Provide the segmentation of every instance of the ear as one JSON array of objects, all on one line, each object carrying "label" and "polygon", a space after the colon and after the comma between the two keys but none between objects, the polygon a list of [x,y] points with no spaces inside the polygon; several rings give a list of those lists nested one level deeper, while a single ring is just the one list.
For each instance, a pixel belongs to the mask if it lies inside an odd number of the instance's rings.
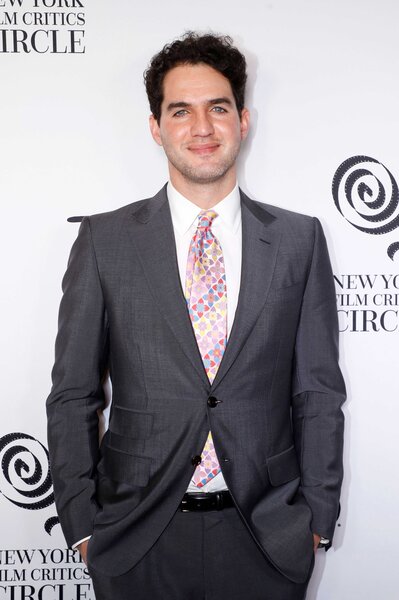
[{"label": "ear", "polygon": [[250,118],[250,114],[248,109],[244,107],[241,112],[240,119],[240,123],[241,139],[243,140],[247,137],[249,129]]},{"label": "ear", "polygon": [[149,118],[149,124],[151,133],[153,138],[158,145],[163,146],[160,133],[160,128],[158,122],[152,113]]}]

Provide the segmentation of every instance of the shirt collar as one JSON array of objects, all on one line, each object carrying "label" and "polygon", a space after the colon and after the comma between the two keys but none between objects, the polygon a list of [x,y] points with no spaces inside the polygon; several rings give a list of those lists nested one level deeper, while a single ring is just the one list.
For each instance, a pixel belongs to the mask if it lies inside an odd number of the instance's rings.
[{"label": "shirt collar", "polygon": [[[178,192],[169,180],[167,187],[167,192],[171,213],[173,226],[181,236],[188,231],[196,220],[202,209]],[[218,218],[232,233],[236,233],[241,222],[241,212],[240,195],[237,183],[232,191],[224,198],[216,204],[213,208],[218,214]]]}]

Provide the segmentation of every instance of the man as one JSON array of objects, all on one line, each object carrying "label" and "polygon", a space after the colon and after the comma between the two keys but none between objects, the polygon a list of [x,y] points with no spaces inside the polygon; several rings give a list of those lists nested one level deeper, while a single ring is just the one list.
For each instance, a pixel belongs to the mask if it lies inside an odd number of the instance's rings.
[{"label": "man", "polygon": [[[205,600],[303,600],[319,541],[330,544],[338,512],[341,481],[344,385],[338,365],[336,308],[332,274],[324,237],[318,220],[250,200],[236,185],[236,160],[249,128],[249,111],[244,105],[245,59],[228,38],[190,33],[166,47],[154,57],[144,77],[151,108],[150,126],[153,139],[165,149],[171,181],[153,197],[109,213],[85,218],[73,248],[64,281],[51,394],[48,399],[49,444],[57,507],[67,542],[86,556],[98,600]],[[113,399],[109,427],[98,450],[98,410],[104,406],[103,376],[109,370],[113,386]]]}]

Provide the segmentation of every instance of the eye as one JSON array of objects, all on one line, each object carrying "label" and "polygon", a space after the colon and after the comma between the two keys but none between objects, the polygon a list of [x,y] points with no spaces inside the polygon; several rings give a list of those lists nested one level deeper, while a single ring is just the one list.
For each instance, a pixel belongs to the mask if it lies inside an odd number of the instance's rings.
[{"label": "eye", "polygon": [[188,112],[186,109],[181,109],[172,115],[175,117],[179,117],[184,116],[189,113]]},{"label": "eye", "polygon": [[221,106],[216,106],[212,107],[212,109],[214,112],[221,113],[227,113],[226,109]]}]

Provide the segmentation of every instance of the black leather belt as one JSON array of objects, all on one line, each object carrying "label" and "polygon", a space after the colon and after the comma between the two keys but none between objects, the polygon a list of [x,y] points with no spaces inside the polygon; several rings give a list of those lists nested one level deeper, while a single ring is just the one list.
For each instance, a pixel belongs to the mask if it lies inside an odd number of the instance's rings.
[{"label": "black leather belt", "polygon": [[182,512],[201,511],[210,511],[221,510],[228,507],[233,507],[234,503],[230,491],[224,491],[209,493],[185,493],[180,505],[180,509]]}]

